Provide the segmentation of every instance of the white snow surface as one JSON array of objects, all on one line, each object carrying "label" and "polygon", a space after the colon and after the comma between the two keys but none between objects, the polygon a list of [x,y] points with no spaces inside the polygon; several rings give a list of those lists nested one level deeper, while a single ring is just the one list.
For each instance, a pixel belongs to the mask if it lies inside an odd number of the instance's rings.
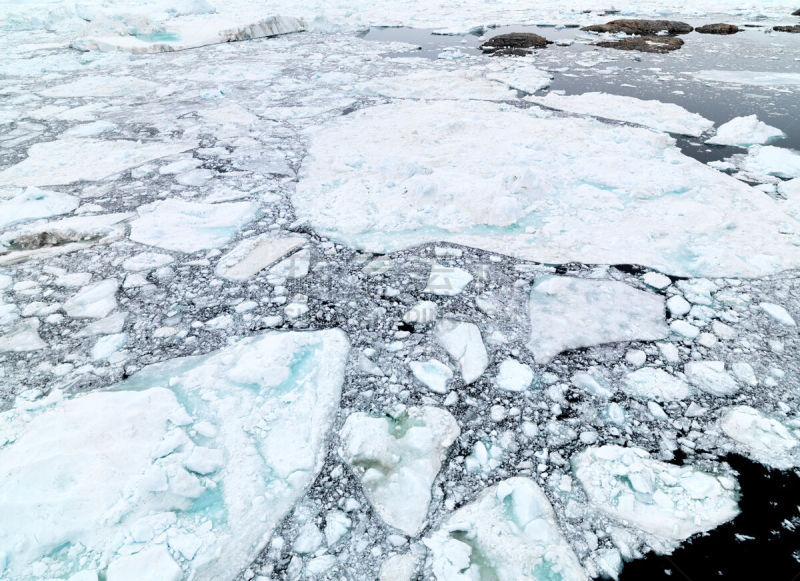
[{"label": "white snow surface", "polygon": [[754,181],[765,182],[779,181],[774,178],[781,178],[785,179],[800,178],[800,152],[785,148],[768,145],[762,146],[757,145],[748,149],[747,155],[736,155],[729,159],[744,175]]},{"label": "white snow surface", "polygon": [[173,360],[147,368],[109,390],[63,398],[57,393],[42,401],[16,407],[0,415],[0,482],[5,502],[0,517],[0,544],[6,552],[3,577],[17,579],[65,577],[87,570],[107,571],[109,581],[133,579],[180,579],[213,580],[234,579],[266,543],[274,527],[314,479],[323,462],[325,436],[338,405],[349,344],[341,330],[302,333],[271,333],[246,339],[211,355]]},{"label": "white snow surface", "polygon": [[703,70],[698,72],[692,73],[694,77],[700,80],[718,83],[747,85],[767,87],[787,87],[800,85],[800,73],[769,72],[759,71],[735,70]]},{"label": "white snow surface", "polygon": [[574,472],[595,509],[623,523],[669,541],[681,541],[695,534],[709,530],[732,519],[739,513],[737,483],[729,473],[722,472],[715,474],[707,473],[691,466],[679,466],[652,459],[646,450],[609,445],[589,448],[574,456],[572,462]]},{"label": "white snow surface", "polygon": [[663,339],[669,334],[665,320],[664,301],[662,296],[635,289],[622,282],[585,279],[554,276],[540,279],[533,287],[530,295],[529,310],[531,325],[529,348],[538,363],[547,363],[563,351],[614,342]]},{"label": "white snow surface", "polygon": [[689,396],[689,385],[684,381],[659,368],[649,367],[644,367],[626,375],[622,382],[622,389],[631,396],[647,400],[666,401],[682,400]]},{"label": "white snow surface", "polygon": [[0,201],[0,230],[22,222],[69,213],[75,210],[79,204],[78,198],[70,195],[31,187],[27,189],[22,193],[6,201]]},{"label": "white snow surface", "polygon": [[583,94],[566,96],[552,93],[539,97],[528,97],[530,101],[553,109],[641,125],[659,131],[688,136],[698,137],[713,127],[713,122],[680,106],[655,100],[644,100],[632,97],[598,92],[588,92]]},{"label": "white snow surface", "polygon": [[426,521],[431,497],[431,488],[449,448],[460,434],[460,429],[454,417],[446,410],[429,406],[408,408],[394,417],[376,417],[360,412],[350,414],[340,433],[342,443],[340,454],[360,479],[367,496],[377,512],[385,522],[411,536],[418,534]]},{"label": "white snow surface", "polygon": [[749,147],[755,145],[764,145],[787,136],[783,131],[760,121],[756,115],[750,115],[735,118],[719,127],[714,137],[706,140],[706,144],[742,147]]},{"label": "white snow surface", "polygon": [[304,245],[307,241],[305,237],[297,236],[273,237],[266,235],[261,235],[256,237],[245,239],[220,259],[216,269],[218,275],[229,280],[242,281],[250,278],[288,254]]},{"label": "white snow surface", "polygon": [[473,279],[472,275],[465,270],[457,267],[449,267],[441,265],[437,263],[432,263],[428,282],[424,292],[442,296],[454,296],[460,294],[464,289]]},{"label": "white snow surface", "polygon": [[720,427],[723,433],[740,445],[750,457],[771,467],[786,470],[800,465],[800,434],[789,429],[784,423],[749,406],[737,406],[724,409],[721,414],[720,421]]},{"label": "white snow surface", "polygon": [[468,385],[478,380],[487,367],[489,362],[488,356],[480,330],[474,323],[465,322],[446,318],[438,322],[435,328],[435,334],[438,341],[451,357],[459,363],[464,383]]},{"label": "white snow surface", "polygon": [[800,225],[769,196],[681,154],[670,137],[642,129],[585,119],[542,117],[540,112],[484,102],[449,101],[445,102],[401,102],[364,109],[336,119],[311,133],[312,141],[293,200],[299,219],[307,219],[320,233],[362,250],[385,253],[433,241],[448,241],[547,263],[638,264],[682,276],[760,276],[800,265],[800,246],[796,245]]},{"label": "white snow surface", "polygon": [[483,491],[474,501],[459,509],[447,518],[438,530],[423,540],[431,551],[433,573],[438,581],[479,581],[483,579],[493,579],[497,581],[539,581],[543,580],[580,581],[588,579],[575,554],[559,528],[550,502],[536,483],[529,478],[515,477],[503,481]]}]

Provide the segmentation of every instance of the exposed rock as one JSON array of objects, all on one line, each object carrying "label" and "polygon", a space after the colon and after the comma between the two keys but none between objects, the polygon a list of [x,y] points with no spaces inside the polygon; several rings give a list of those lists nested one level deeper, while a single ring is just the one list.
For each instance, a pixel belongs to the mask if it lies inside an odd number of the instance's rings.
[{"label": "exposed rock", "polygon": [[800,33],[800,25],[791,25],[789,26],[774,26],[773,29],[779,32],[796,33]]},{"label": "exposed rock", "polygon": [[612,48],[619,50],[647,52],[652,53],[666,53],[680,49],[685,44],[683,40],[675,37],[665,36],[647,36],[639,37],[637,36],[614,41],[605,41],[597,43],[597,46]]},{"label": "exposed rock", "polygon": [[800,16],[800,9],[799,9],[794,12],[793,13],[794,16]]},{"label": "exposed rock", "polygon": [[530,53],[530,49],[540,48],[544,48],[549,44],[554,44],[542,36],[531,33],[509,33],[496,36],[483,43],[480,47],[484,53],[495,55],[512,56],[524,56]]},{"label": "exposed rock", "polygon": [[704,34],[731,35],[741,31],[741,30],[738,26],[724,23],[717,23],[715,24],[709,24],[695,28],[696,32]]},{"label": "exposed rock", "polygon": [[659,20],[622,19],[611,21],[605,24],[588,26],[580,29],[584,31],[603,33],[603,32],[645,35],[654,35],[665,30],[669,35],[686,34],[692,31],[693,27],[686,23],[677,21]]}]

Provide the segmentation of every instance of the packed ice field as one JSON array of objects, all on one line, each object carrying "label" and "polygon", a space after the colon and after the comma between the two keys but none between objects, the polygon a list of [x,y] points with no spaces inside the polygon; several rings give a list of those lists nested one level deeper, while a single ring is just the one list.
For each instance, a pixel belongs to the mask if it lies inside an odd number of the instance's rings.
[{"label": "packed ice field", "polygon": [[[619,577],[628,562],[663,553],[738,517],[741,486],[724,457],[736,453],[775,471],[800,468],[800,152],[788,146],[800,141],[800,36],[772,29],[799,24],[798,5],[782,0],[596,2],[239,1],[43,2],[0,2],[0,409],[0,579],[83,581],[328,579],[398,581],[567,581]],[[690,34],[679,51],[660,54],[597,47],[626,34],[584,32],[578,27],[631,17],[739,24],[743,31],[731,37]],[[554,44],[521,56],[487,56],[471,45],[508,26],[534,27]],[[437,49],[364,36],[387,25],[431,32]],[[719,120],[692,109],[690,96],[706,94],[738,111]],[[664,93],[659,99],[634,96],[645,85]],[[592,90],[559,90],[559,84],[582,83]],[[799,524],[797,513],[786,520],[785,532]]]}]

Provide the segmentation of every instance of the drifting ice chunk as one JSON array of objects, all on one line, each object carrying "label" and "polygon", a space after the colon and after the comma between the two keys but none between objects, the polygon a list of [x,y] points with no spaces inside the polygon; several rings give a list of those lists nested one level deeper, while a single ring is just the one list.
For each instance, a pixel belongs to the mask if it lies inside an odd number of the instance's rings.
[{"label": "drifting ice chunk", "polygon": [[528,100],[544,106],[564,111],[637,124],[657,130],[675,134],[697,137],[713,127],[714,122],[674,104],[661,102],[656,100],[644,100],[632,97],[595,92],[591,92],[578,95],[564,96],[553,93],[540,97],[529,97]]},{"label": "drifting ice chunk", "polygon": [[623,378],[622,389],[632,397],[661,401],[673,401],[685,399],[689,394],[689,387],[687,383],[661,369],[649,367],[645,367],[628,374]]},{"label": "drifting ice chunk", "polygon": [[303,21],[296,18],[276,16],[251,20],[244,20],[213,14],[185,18],[171,21],[159,31],[150,33],[121,36],[90,36],[77,39],[71,43],[71,47],[85,51],[93,50],[108,51],[120,50],[137,54],[179,51],[214,44],[262,38],[303,31],[305,26]]},{"label": "drifting ice chunk", "polygon": [[531,291],[529,309],[531,320],[531,334],[529,347],[538,363],[546,363],[563,351],[614,342],[663,339],[669,334],[665,321],[664,301],[661,296],[637,290],[621,282],[583,279],[568,277],[548,277],[537,282]]},{"label": "drifting ice chunk", "polygon": [[25,352],[38,350],[47,347],[46,343],[39,337],[38,330],[40,324],[39,320],[35,318],[22,320],[12,331],[0,337],[0,352]]},{"label": "drifting ice chunk", "polygon": [[609,445],[590,448],[579,453],[572,460],[573,469],[594,508],[614,518],[669,541],[681,541],[697,533],[706,531],[732,519],[739,514],[737,484],[734,478],[727,474],[710,474],[689,466],[678,466],[652,459],[648,453],[641,449]]},{"label": "drifting ice chunk", "polygon": [[448,385],[454,373],[446,365],[439,361],[434,359],[430,359],[427,361],[416,361],[409,363],[412,372],[417,379],[432,391],[441,394],[447,393],[448,389]]},{"label": "drifting ice chunk", "polygon": [[584,581],[588,577],[559,528],[552,508],[546,496],[533,480],[526,478],[511,478],[485,490],[475,501],[459,509],[446,520],[440,529],[424,540],[432,552],[433,572],[438,581],[472,581],[480,579],[492,579],[498,581],[541,581],[545,580]]},{"label": "drifting ice chunk", "polygon": [[447,450],[461,433],[456,420],[447,411],[433,407],[412,408],[395,418],[377,418],[361,412],[350,415],[343,426],[341,434],[342,446],[340,454],[360,478],[368,498],[385,522],[411,536],[416,535],[425,523],[431,498],[431,487],[440,469]]},{"label": "drifting ice chunk", "polygon": [[543,117],[535,110],[523,110],[505,105],[464,100],[441,102],[401,102],[358,110],[314,131],[307,160],[292,198],[298,219],[306,219],[319,233],[362,250],[382,254],[431,242],[456,243],[546,263],[637,264],[680,276],[760,276],[800,266],[800,224],[769,196],[680,153],[669,136],[642,129],[608,124],[591,119]]},{"label": "drifting ice chunk", "polygon": [[450,355],[460,364],[463,380],[466,385],[473,383],[482,375],[489,363],[488,357],[479,328],[473,323],[463,322],[452,319],[444,319],[435,326],[435,333],[439,342]]},{"label": "drifting ice chunk", "polygon": [[[113,388],[63,400],[53,397],[31,409],[17,408],[0,415],[0,432],[12,442],[0,445],[0,486],[6,501],[0,515],[0,545],[8,552],[3,577],[18,579],[67,577],[77,570],[96,569],[106,579],[194,579],[205,581],[229,579],[251,562],[267,542],[272,531],[315,477],[325,456],[325,437],[337,409],[349,346],[342,331],[329,330],[310,333],[271,333],[243,340],[221,351],[205,356],[180,359],[149,367]],[[163,544],[165,537],[174,553],[170,556]]]},{"label": "drifting ice chunk", "polygon": [[134,241],[171,250],[175,250],[190,253],[222,246],[231,240],[242,226],[254,219],[258,207],[256,203],[242,202],[211,204],[184,201],[177,199],[167,199],[142,206],[138,210],[140,218],[132,222],[130,238]]},{"label": "drifting ice chunk", "polygon": [[725,369],[725,364],[720,361],[693,361],[685,365],[684,371],[691,384],[708,393],[715,396],[728,396],[737,392],[739,388],[734,379],[729,375]]},{"label": "drifting ice chunk", "polygon": [[378,581],[412,581],[416,568],[416,560],[412,554],[409,553],[400,555],[394,555],[388,558],[381,566],[379,573]]},{"label": "drifting ice chunk", "polygon": [[88,286],[72,297],[64,303],[64,310],[70,317],[77,318],[92,318],[101,319],[107,315],[116,308],[116,293],[119,287],[118,281],[114,279],[107,279]]},{"label": "drifting ice chunk", "polygon": [[505,391],[518,392],[524,391],[530,387],[533,381],[534,375],[533,370],[528,366],[514,359],[510,358],[505,360],[500,364],[497,376],[495,382],[498,388]]},{"label": "drifting ice chunk", "polygon": [[54,141],[34,144],[28,151],[28,158],[0,173],[0,183],[21,186],[65,185],[80,181],[97,181],[152,160],[186,151],[195,147],[195,143],[183,142],[139,142],[128,140],[105,140],[73,138],[65,138]]},{"label": "drifting ice chunk", "polygon": [[463,290],[473,279],[472,275],[468,272],[460,268],[456,268],[446,267],[435,263],[432,264],[428,282],[424,292],[444,296],[453,296],[461,293]]},{"label": "drifting ice chunk", "polygon": [[149,271],[174,262],[174,258],[170,255],[150,252],[143,252],[126,260],[122,263],[122,267],[126,270],[134,272]]},{"label": "drifting ice chunk", "polygon": [[720,427],[725,434],[742,446],[750,457],[771,467],[784,470],[800,465],[800,440],[782,423],[776,419],[766,415],[755,409],[747,406],[738,406],[725,409],[721,414]]},{"label": "drifting ice chunk", "polygon": [[403,321],[407,323],[414,323],[425,324],[430,323],[436,320],[438,315],[438,306],[433,301],[421,301],[403,315]]},{"label": "drifting ice chunk", "polygon": [[62,193],[43,190],[36,188],[28,188],[25,192],[14,197],[9,200],[0,203],[0,230],[17,223],[41,218],[45,218],[74,211],[80,203],[76,197]]},{"label": "drifting ice chunk", "polygon": [[705,81],[746,85],[773,87],[800,85],[800,74],[796,73],[765,72],[747,71],[738,70],[734,71],[716,70],[704,70],[692,74],[695,78]]},{"label": "drifting ice chunk", "polygon": [[792,327],[796,327],[796,322],[786,309],[778,304],[764,302],[759,305],[768,315],[776,321],[785,326]]},{"label": "drifting ice chunk", "polygon": [[552,80],[552,76],[546,72],[532,67],[529,63],[525,63],[524,65],[506,70],[487,74],[488,79],[497,81],[517,90],[532,94],[549,86]]},{"label": "drifting ice chunk", "polygon": [[244,240],[231,251],[221,258],[216,269],[217,275],[229,280],[240,281],[246,280],[306,243],[306,239],[298,236],[275,238],[266,235],[262,235],[257,237]]},{"label": "drifting ice chunk", "polygon": [[730,159],[745,176],[755,181],[764,182],[776,181],[775,178],[791,179],[800,177],[800,153],[790,149],[766,145],[768,146],[752,146],[746,155],[735,155]]},{"label": "drifting ice chunk", "polygon": [[767,144],[778,139],[785,138],[786,134],[779,129],[768,125],[758,120],[756,115],[737,117],[719,127],[715,136],[705,142],[709,144],[742,147]]}]

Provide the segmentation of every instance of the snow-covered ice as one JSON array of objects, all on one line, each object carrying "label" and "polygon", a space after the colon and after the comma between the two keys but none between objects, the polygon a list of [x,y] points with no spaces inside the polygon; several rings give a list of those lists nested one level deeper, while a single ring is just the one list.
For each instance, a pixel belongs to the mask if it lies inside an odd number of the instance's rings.
[{"label": "snow-covered ice", "polygon": [[800,85],[800,73],[771,72],[739,70],[703,70],[692,74],[699,80],[719,83],[760,86],[765,87],[789,87]]},{"label": "snow-covered ice", "polygon": [[738,406],[723,409],[720,419],[720,427],[724,434],[739,444],[750,457],[771,467],[785,470],[800,465],[800,433],[793,431],[780,421],[748,406]]},{"label": "snow-covered ice", "polygon": [[438,322],[435,328],[435,334],[438,341],[453,359],[459,363],[464,383],[468,385],[478,380],[487,367],[489,360],[480,330],[476,324],[447,318]]},{"label": "snow-covered ice", "polygon": [[546,363],[563,351],[614,342],[663,339],[668,335],[665,318],[663,297],[633,288],[622,282],[584,279],[556,276],[541,279],[534,285],[530,295],[529,309],[531,324],[531,333],[528,345],[538,363]]},{"label": "snow-covered ice", "polygon": [[713,127],[714,122],[674,104],[653,100],[643,100],[638,98],[595,92],[582,93],[584,94],[564,96],[553,92],[541,97],[529,97],[528,100],[547,107],[564,111],[641,125],[656,130],[681,135],[698,137]]},{"label": "snow-covered ice", "polygon": [[449,448],[460,433],[459,425],[450,413],[441,409],[429,406],[407,408],[393,416],[377,417],[361,412],[350,415],[343,426],[340,436],[342,443],[340,454],[359,477],[372,505],[385,522],[411,536],[418,534],[426,521],[431,497],[431,488]]},{"label": "snow-covered ice", "polygon": [[459,509],[446,519],[439,529],[423,541],[431,549],[433,573],[438,581],[475,581],[481,579],[494,579],[498,581],[540,581],[546,579],[565,581],[583,581],[588,577],[559,527],[551,505],[544,493],[534,481],[528,478],[517,477],[505,480],[483,491],[474,501]]},{"label": "snow-covered ice", "polygon": [[456,267],[447,267],[436,263],[432,263],[428,282],[424,292],[444,296],[454,296],[461,293],[464,289],[473,279],[472,275],[463,269]]},{"label": "snow-covered ice", "polygon": [[0,201],[0,231],[12,225],[27,221],[70,213],[78,207],[79,201],[75,196],[31,187],[27,189],[22,193],[6,201]]},{"label": "snow-covered ice", "polygon": [[75,318],[89,318],[100,319],[105,317],[117,307],[116,294],[120,285],[116,279],[106,279],[83,288],[64,303],[64,309],[68,316]]},{"label": "snow-covered ice", "polygon": [[662,369],[650,367],[644,367],[626,375],[622,382],[622,389],[633,397],[664,402],[686,399],[689,395],[689,385],[683,380],[669,373]]},{"label": "snow-covered ice", "polygon": [[0,336],[0,352],[25,352],[34,351],[47,347],[46,343],[40,338],[38,330],[40,326],[40,322],[37,318],[22,319],[11,331],[4,335]]},{"label": "snow-covered ice", "polygon": [[745,177],[760,182],[767,182],[776,181],[775,178],[789,179],[800,178],[800,152],[785,148],[768,145],[763,146],[757,145],[748,149],[747,154],[733,156],[731,160]]},{"label": "snow-covered ice", "polygon": [[693,361],[685,364],[684,371],[686,376],[691,384],[701,390],[712,395],[722,397],[731,395],[735,393],[739,390],[739,386],[732,376],[728,373],[724,362],[720,361]]},{"label": "snow-covered ice", "polygon": [[498,372],[495,381],[496,386],[501,390],[513,392],[520,392],[529,388],[533,382],[534,377],[534,373],[531,367],[512,358],[509,358],[502,361],[498,367]]},{"label": "snow-covered ice", "polygon": [[244,240],[220,259],[216,271],[218,275],[229,280],[240,281],[246,280],[273,264],[283,257],[302,246],[306,243],[306,239],[300,236],[274,237],[262,235],[257,237]]},{"label": "snow-covered ice", "polygon": [[763,302],[759,305],[763,311],[773,319],[782,325],[789,327],[795,327],[797,326],[796,322],[789,312],[783,306],[772,303]]},{"label": "snow-covered ice", "polygon": [[426,361],[413,361],[409,363],[409,367],[416,378],[424,385],[432,391],[436,393],[443,394],[447,393],[449,389],[449,384],[453,376],[452,370],[445,364],[435,359],[430,359]]},{"label": "snow-covered ice", "polygon": [[134,241],[171,250],[191,253],[224,245],[232,239],[241,227],[255,218],[258,207],[254,202],[236,202],[213,204],[197,202],[189,202],[177,199],[167,199],[143,206],[138,209],[139,218],[132,222],[130,238]]},{"label": "snow-covered ice", "polygon": [[737,484],[732,475],[723,471],[713,474],[691,466],[678,466],[653,459],[645,450],[611,445],[585,449],[572,459],[573,470],[595,509],[617,520],[669,541],[681,541],[695,534],[709,530],[734,518],[739,513]]},{"label": "snow-covered ice", "polygon": [[705,142],[709,144],[742,147],[746,148],[755,145],[764,145],[787,136],[783,131],[760,121],[756,115],[735,118],[719,127],[714,136]]},{"label": "snow-covered ice", "polygon": [[96,570],[110,579],[228,579],[247,566],[267,541],[274,527],[315,477],[322,464],[326,433],[337,409],[349,344],[341,330],[304,333],[271,333],[246,339],[210,355],[180,359],[148,367],[112,389],[62,399],[57,392],[44,400],[0,414],[0,467],[0,484],[7,501],[0,515],[0,541],[6,553],[4,576],[18,579],[65,577],[87,570]]},{"label": "snow-covered ice", "polygon": [[300,219],[306,219],[321,233],[360,249],[384,253],[433,241],[449,241],[546,263],[639,264],[677,275],[759,276],[800,265],[800,247],[796,243],[800,225],[767,195],[681,154],[670,137],[650,131],[585,119],[541,117],[535,110],[521,110],[507,105],[468,101],[401,102],[358,110],[312,132],[311,148],[292,199]]}]

